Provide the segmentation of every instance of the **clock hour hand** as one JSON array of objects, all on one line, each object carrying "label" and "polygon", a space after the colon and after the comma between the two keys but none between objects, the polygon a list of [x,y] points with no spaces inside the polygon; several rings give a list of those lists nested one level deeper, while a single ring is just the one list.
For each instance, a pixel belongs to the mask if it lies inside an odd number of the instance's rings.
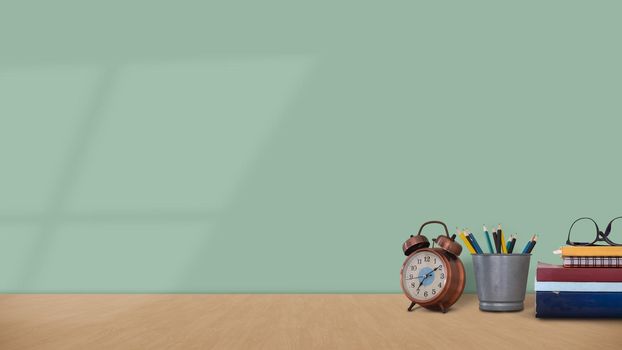
[{"label": "clock hour hand", "polygon": [[433,270],[429,272],[424,276],[424,280],[432,275],[435,270],[436,272],[436,269]]}]

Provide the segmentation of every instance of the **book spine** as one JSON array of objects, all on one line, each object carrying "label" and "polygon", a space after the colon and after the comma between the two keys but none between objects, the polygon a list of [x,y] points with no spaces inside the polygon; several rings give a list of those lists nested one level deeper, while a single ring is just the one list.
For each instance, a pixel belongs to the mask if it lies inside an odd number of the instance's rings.
[{"label": "book spine", "polygon": [[535,291],[554,291],[561,292],[565,291],[578,292],[618,292],[622,293],[622,283],[608,282],[552,282],[536,281],[534,287]]},{"label": "book spine", "polygon": [[616,292],[536,292],[536,318],[622,318],[622,293]]},{"label": "book spine", "polygon": [[561,252],[562,256],[613,256],[622,257],[622,247],[606,246],[589,246],[585,247],[575,246],[565,246],[561,248]]},{"label": "book spine", "polygon": [[615,268],[622,267],[622,257],[588,257],[568,256],[563,258],[563,267],[590,267]]},{"label": "book spine", "polygon": [[570,269],[560,267],[554,268],[538,267],[536,271],[536,281],[543,281],[574,282],[622,282],[622,269],[599,268],[597,267],[588,268],[578,267]]}]

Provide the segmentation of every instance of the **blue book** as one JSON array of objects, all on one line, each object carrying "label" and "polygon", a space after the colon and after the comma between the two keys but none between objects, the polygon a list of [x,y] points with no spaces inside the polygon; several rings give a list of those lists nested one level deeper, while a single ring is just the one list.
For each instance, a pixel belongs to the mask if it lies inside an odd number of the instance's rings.
[{"label": "blue book", "polygon": [[568,292],[536,291],[536,317],[541,318],[622,318],[622,292]]}]

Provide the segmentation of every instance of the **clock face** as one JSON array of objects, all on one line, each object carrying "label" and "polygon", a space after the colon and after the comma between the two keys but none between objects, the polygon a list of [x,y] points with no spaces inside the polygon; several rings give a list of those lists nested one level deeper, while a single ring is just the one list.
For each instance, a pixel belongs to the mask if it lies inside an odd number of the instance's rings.
[{"label": "clock face", "polygon": [[409,256],[403,268],[402,274],[404,290],[415,300],[425,302],[437,298],[446,286],[447,272],[447,267],[444,259],[435,253],[430,251],[419,251]]}]

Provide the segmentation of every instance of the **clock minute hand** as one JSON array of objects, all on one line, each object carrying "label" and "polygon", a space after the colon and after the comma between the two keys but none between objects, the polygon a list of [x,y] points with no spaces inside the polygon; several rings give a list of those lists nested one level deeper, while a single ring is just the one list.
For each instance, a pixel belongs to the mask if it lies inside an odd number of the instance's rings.
[{"label": "clock minute hand", "polygon": [[417,288],[418,291],[419,289],[420,288],[422,284],[425,279],[424,277],[423,281],[422,279]]}]

